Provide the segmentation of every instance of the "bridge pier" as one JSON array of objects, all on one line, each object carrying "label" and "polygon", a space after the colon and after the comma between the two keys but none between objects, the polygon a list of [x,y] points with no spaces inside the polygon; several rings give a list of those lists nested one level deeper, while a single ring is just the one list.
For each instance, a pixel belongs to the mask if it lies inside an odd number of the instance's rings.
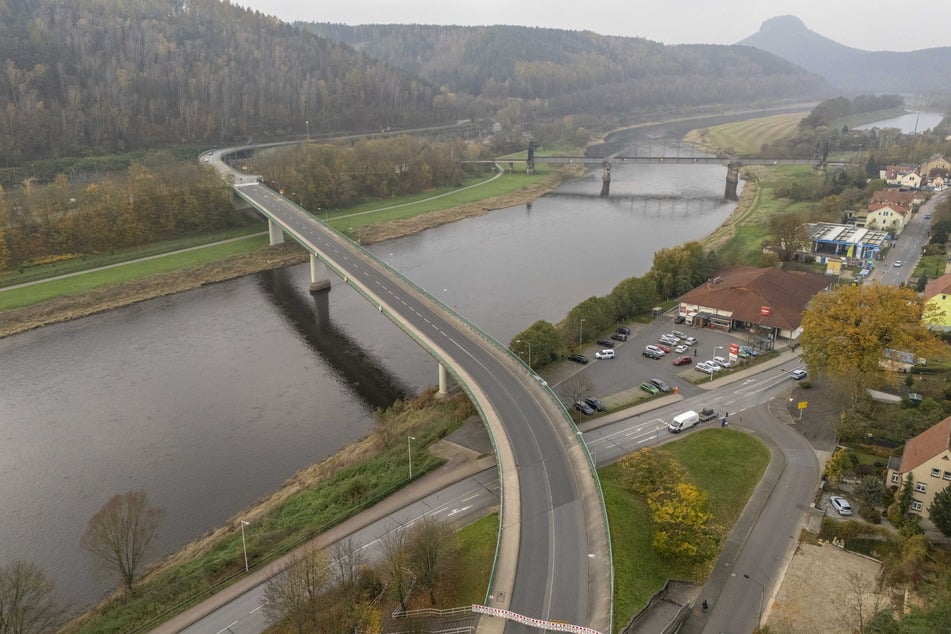
[{"label": "bridge pier", "polygon": [[611,172],[611,162],[605,159],[602,163],[602,186],[600,196],[605,197],[609,196],[610,192]]},{"label": "bridge pier", "polygon": [[284,243],[284,234],[280,225],[269,218],[268,221],[269,243],[272,246]]},{"label": "bridge pier", "polygon": [[325,264],[319,260],[315,254],[310,253],[310,272],[311,276],[310,293],[317,293],[323,291],[329,291],[331,287],[331,283],[329,277],[328,270]]},{"label": "bridge pier", "polygon": [[440,363],[437,363],[438,367],[438,391],[437,396],[443,397],[448,395],[449,391],[450,383],[452,380],[451,376],[445,366]]},{"label": "bridge pier", "polygon": [[728,165],[728,169],[726,179],[726,184],[724,196],[725,199],[731,201],[738,201],[738,196],[737,191],[739,179],[740,164],[735,162],[730,162]]}]

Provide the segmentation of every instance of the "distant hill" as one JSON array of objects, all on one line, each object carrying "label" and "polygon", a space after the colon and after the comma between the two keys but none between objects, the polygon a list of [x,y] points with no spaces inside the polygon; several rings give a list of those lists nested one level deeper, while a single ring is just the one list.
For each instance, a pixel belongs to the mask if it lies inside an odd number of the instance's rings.
[{"label": "distant hill", "polygon": [[508,98],[545,101],[534,106],[551,115],[581,113],[616,114],[713,105],[732,105],[821,98],[831,94],[831,87],[823,80],[776,56],[746,47],[697,45],[668,46],[641,38],[608,37],[589,32],[510,26],[471,27],[422,25],[371,25],[353,26],[321,23],[299,24],[302,28],[353,47],[371,57],[379,59],[449,90],[500,102]]},{"label": "distant hill", "polygon": [[[866,51],[842,45],[807,28],[799,18],[787,15],[769,19],[762,24],[758,32],[742,40],[737,44],[753,47],[776,55],[826,79],[829,83],[847,93],[857,94],[862,93],[951,93],[951,84],[946,71],[951,67],[951,47],[932,48],[906,52]],[[914,38],[914,29],[896,30],[896,37]]]}]

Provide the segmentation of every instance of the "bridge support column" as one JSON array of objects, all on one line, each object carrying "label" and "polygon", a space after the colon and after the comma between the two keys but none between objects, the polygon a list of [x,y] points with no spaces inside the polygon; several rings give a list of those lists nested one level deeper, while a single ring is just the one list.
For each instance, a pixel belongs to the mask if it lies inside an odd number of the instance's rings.
[{"label": "bridge support column", "polygon": [[283,231],[280,225],[272,220],[268,218],[269,243],[271,246],[284,243],[284,236]]},{"label": "bridge support column", "polygon": [[728,170],[726,178],[726,184],[724,196],[725,199],[731,201],[738,201],[737,189],[739,180],[740,163],[732,162],[728,164]]},{"label": "bridge support column", "polygon": [[600,196],[605,197],[609,196],[610,192],[611,172],[611,162],[605,159],[602,164],[602,186]]},{"label": "bridge support column", "polygon": [[438,391],[437,396],[447,396],[451,380],[451,376],[446,368],[440,362],[438,365]]},{"label": "bridge support column", "polygon": [[318,259],[316,255],[312,253],[310,256],[310,272],[311,276],[310,293],[316,293],[322,291],[328,291],[331,287],[331,283],[329,279],[328,270],[325,264]]}]

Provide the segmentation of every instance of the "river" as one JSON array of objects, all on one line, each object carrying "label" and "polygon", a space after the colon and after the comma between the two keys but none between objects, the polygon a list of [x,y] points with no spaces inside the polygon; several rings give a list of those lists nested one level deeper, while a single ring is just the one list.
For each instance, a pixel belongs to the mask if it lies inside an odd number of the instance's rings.
[{"label": "river", "polygon": [[942,121],[943,117],[941,113],[921,111],[923,112],[908,112],[902,115],[895,117],[870,123],[855,127],[856,130],[870,130],[874,128],[884,129],[887,128],[894,128],[898,129],[905,134],[912,134],[925,132],[934,128]]},{"label": "river", "polygon": [[[306,265],[218,284],[0,340],[0,494],[5,512],[0,515],[0,564],[23,558],[39,564],[56,582],[58,599],[76,610],[105,595],[116,583],[95,577],[91,560],[78,546],[88,518],[114,493],[141,487],[165,513],[154,555],[168,553],[216,526],[279,486],[299,469],[324,458],[373,429],[374,411],[436,382],[436,364],[406,336],[339,280],[317,303],[307,292],[310,271]],[[649,271],[654,251],[708,235],[728,217],[734,205],[723,200],[725,167],[669,164],[614,167],[611,198],[601,199],[599,171],[570,182],[532,204],[503,210],[370,247],[373,252],[502,342],[540,318],[555,322],[583,298],[608,293],[621,279]],[[655,130],[650,141],[656,151],[679,152],[684,149],[662,147]],[[665,130],[676,137],[695,123]]]}]

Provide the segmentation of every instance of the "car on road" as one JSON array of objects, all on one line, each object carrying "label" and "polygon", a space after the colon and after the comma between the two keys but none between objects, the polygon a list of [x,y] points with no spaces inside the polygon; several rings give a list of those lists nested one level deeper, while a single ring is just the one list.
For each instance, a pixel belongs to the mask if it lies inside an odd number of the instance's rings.
[{"label": "car on road", "polygon": [[701,362],[695,365],[695,369],[706,374],[713,375],[716,371],[715,367],[708,364],[708,362]]},{"label": "car on road", "polygon": [[583,401],[578,401],[574,403],[574,408],[578,411],[585,415],[589,416],[594,414],[595,410],[589,405]]},{"label": "car on road", "polygon": [[600,400],[596,398],[589,397],[584,399],[584,402],[596,411],[601,412],[605,411],[606,408]]},{"label": "car on road", "polygon": [[847,500],[840,496],[830,496],[830,503],[832,506],[840,516],[851,516],[853,512],[852,508]]},{"label": "car on road", "polygon": [[605,349],[595,353],[595,359],[615,359],[615,351],[612,349]]},{"label": "car on road", "polygon": [[681,344],[674,347],[673,350],[675,353],[680,354],[687,352],[688,348],[688,346]]},{"label": "car on road", "polygon": [[673,359],[673,365],[678,366],[687,365],[693,362],[691,356],[681,356]]},{"label": "car on road", "polygon": [[671,352],[671,347],[661,342],[658,343],[654,345],[666,354]]},{"label": "car on road", "polygon": [[623,327],[618,327],[616,330],[617,333],[626,335],[630,336],[631,332],[630,328],[621,326]]},{"label": "car on road", "polygon": [[902,261],[900,260],[896,260],[894,264],[895,267],[901,267],[902,265]]},{"label": "car on road", "polygon": [[656,345],[651,344],[645,347],[645,351],[650,351],[656,353],[663,357],[666,353],[662,348]]},{"label": "car on road", "polygon": [[931,219],[931,214],[925,214],[924,217],[924,219]]},{"label": "car on road", "polygon": [[710,408],[703,408],[699,414],[699,422],[705,422],[716,419],[718,417],[718,413],[714,409]]},{"label": "car on road", "polygon": [[579,354],[571,354],[567,356],[567,360],[577,363],[582,364],[587,364],[589,360],[585,355]]},{"label": "car on road", "polygon": [[689,346],[694,346],[697,344],[697,340],[695,337],[689,336],[684,340],[684,344],[688,345]]},{"label": "car on road", "polygon": [[795,380],[801,380],[807,376],[807,370],[800,368],[799,369],[793,370],[790,374],[791,378]]},{"label": "car on road", "polygon": [[609,339],[601,339],[596,342],[596,343],[606,348],[612,348],[615,346],[615,342]]},{"label": "car on road", "polygon": [[672,392],[672,387],[668,384],[662,380],[657,378],[652,378],[648,380],[662,392]]},{"label": "car on road", "polygon": [[660,390],[652,382],[646,381],[642,383],[641,382],[640,387],[643,391],[647,392],[652,395],[658,394]]},{"label": "car on road", "polygon": [[642,356],[656,360],[662,358],[665,354],[661,351],[657,351],[648,349],[646,349],[642,352]]}]

